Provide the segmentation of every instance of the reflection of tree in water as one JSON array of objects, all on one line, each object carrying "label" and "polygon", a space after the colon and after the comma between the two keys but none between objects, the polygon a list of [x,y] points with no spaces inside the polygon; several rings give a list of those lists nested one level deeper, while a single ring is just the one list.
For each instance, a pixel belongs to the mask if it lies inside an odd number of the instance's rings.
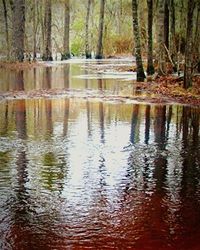
[{"label": "reflection of tree in water", "polygon": [[25,142],[18,148],[16,164],[16,173],[17,179],[16,177],[17,182],[15,186],[15,200],[12,206],[12,211],[14,223],[12,229],[12,233],[16,234],[14,246],[16,247],[27,248],[28,246],[31,235],[30,234],[30,229],[26,230],[26,234],[24,236],[24,242],[21,241],[21,238],[24,232],[24,227],[29,228],[30,223],[29,218],[29,210],[30,198],[29,193],[26,186],[28,182],[28,176],[27,165],[28,163],[26,149],[26,145],[25,141],[27,137],[26,124],[26,104],[25,100],[16,101],[15,107],[16,119],[16,127],[18,134],[18,138]]},{"label": "reflection of tree in water", "polygon": [[191,200],[195,201],[194,196],[194,195],[198,193],[198,189],[200,188],[199,182],[200,176],[200,170],[199,168],[200,164],[200,160],[199,137],[199,127],[200,119],[199,110],[188,107],[183,107],[182,120],[182,151],[183,165],[182,188],[182,195],[188,199]]},{"label": "reflection of tree in water", "polygon": [[70,64],[66,64],[66,66],[65,64],[63,68],[64,78],[64,87],[65,89],[69,89],[70,87]]},{"label": "reflection of tree in water", "polygon": [[151,106],[149,105],[146,106],[145,119],[145,144],[149,145],[147,144],[149,144],[150,132],[150,120]]},{"label": "reflection of tree in water", "polygon": [[87,125],[88,133],[88,137],[91,137],[92,135],[92,127],[91,129],[92,125],[92,121],[91,108],[91,104],[87,99],[86,103],[87,117]]},{"label": "reflection of tree in water", "polygon": [[64,187],[64,179],[66,176],[66,170],[65,165],[66,167],[66,163],[62,158],[62,162],[60,161],[59,161],[54,152],[48,152],[43,155],[42,165],[43,164],[41,175],[43,182],[43,187],[51,191],[58,191],[61,193]]},{"label": "reflection of tree in water", "polygon": [[0,113],[1,111],[0,116],[0,136],[4,136],[8,135],[8,123],[9,125],[8,116],[8,101],[6,101],[4,106],[3,107],[3,111],[1,108]]},{"label": "reflection of tree in water", "polygon": [[[103,143],[105,142],[104,138],[105,140],[104,135],[104,106],[103,102],[99,102],[99,114],[100,128],[100,132],[101,142]],[[102,79],[98,79],[98,89],[102,91],[103,89],[103,83]]]},{"label": "reflection of tree in water", "polygon": [[[106,91],[106,80],[104,80],[100,78],[100,79],[97,80],[98,88],[102,93],[105,89]],[[100,75],[101,75],[101,74],[100,73]]]},{"label": "reflection of tree in water", "polygon": [[156,180],[156,185],[157,191],[163,191],[167,170],[166,168],[167,166],[167,160],[165,155],[163,155],[163,150],[165,150],[166,144],[166,129],[165,131],[166,125],[166,106],[156,106],[155,109],[155,116],[154,127],[155,141],[157,144],[157,151],[156,156],[154,160],[155,167],[154,172],[154,176]]},{"label": "reflection of tree in water", "polygon": [[[50,136],[51,137],[53,132],[52,115],[52,100],[48,99],[46,100],[45,101],[46,119],[46,137],[48,140]],[[51,89],[52,83],[52,68],[50,67],[46,67],[44,70],[43,84],[43,88],[49,90],[47,89]]]},{"label": "reflection of tree in water", "polygon": [[70,108],[70,100],[69,98],[65,98],[64,103],[64,114],[63,129],[63,135],[64,137],[67,136],[68,132],[69,114]]},{"label": "reflection of tree in water", "polygon": [[52,68],[50,67],[45,67],[43,70],[43,81],[42,88],[47,90],[51,89],[52,85]]},{"label": "reflection of tree in water", "polygon": [[[30,188],[28,171],[28,167],[30,167],[29,162],[26,143],[27,137],[27,130],[26,101],[24,100],[16,101],[15,109],[16,111],[16,125],[18,136],[22,141],[17,153],[16,167],[17,175],[16,182],[14,192],[15,190],[15,197],[9,205],[12,216],[12,227],[10,231],[10,236],[14,239],[12,243],[16,249],[49,249],[49,246],[53,244],[52,239],[56,239],[52,228],[54,225],[52,221],[55,220],[58,215],[57,210],[53,208],[50,200],[41,193],[40,195]],[[60,160],[59,161],[54,152],[48,152],[44,155],[43,164],[46,165],[42,167],[43,180],[48,190],[61,192],[63,190],[64,176],[66,174],[65,167],[66,163]],[[43,213],[38,213],[38,211],[43,211]]]},{"label": "reflection of tree in water", "polygon": [[24,89],[24,72],[21,70],[17,71],[16,70],[15,79],[15,85],[14,90],[21,91],[25,90]]},{"label": "reflection of tree in water", "polygon": [[137,103],[136,105],[133,105],[132,118],[131,123],[131,127],[130,142],[133,144],[137,143],[139,140],[139,134],[140,122],[139,115],[140,111],[140,107]]}]

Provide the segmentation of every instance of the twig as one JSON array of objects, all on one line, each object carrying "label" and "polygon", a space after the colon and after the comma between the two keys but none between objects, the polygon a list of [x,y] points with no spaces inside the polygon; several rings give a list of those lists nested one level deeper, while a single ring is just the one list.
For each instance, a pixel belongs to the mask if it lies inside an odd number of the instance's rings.
[{"label": "twig", "polygon": [[168,49],[167,48],[165,44],[163,44],[163,46],[167,53],[169,59],[173,67],[176,68],[176,65],[173,61],[170,54]]}]

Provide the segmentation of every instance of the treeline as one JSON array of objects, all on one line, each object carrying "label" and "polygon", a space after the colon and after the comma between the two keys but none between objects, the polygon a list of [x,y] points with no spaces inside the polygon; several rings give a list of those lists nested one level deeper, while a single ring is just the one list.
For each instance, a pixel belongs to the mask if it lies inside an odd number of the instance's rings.
[{"label": "treeline", "polygon": [[[62,60],[69,59],[72,54],[85,56],[87,58],[94,57],[100,59],[106,56],[132,53],[136,56],[137,70],[137,77],[138,81],[143,81],[145,77],[144,68],[150,76],[156,71],[159,75],[164,75],[169,72],[179,72],[184,70],[185,74],[185,79],[184,83],[186,89],[192,85],[192,76],[194,72],[200,71],[200,0],[86,0],[1,0],[1,17],[0,19],[1,31],[0,37],[2,45],[0,51],[2,55],[6,54],[7,60],[14,61],[23,61],[26,57],[30,60],[36,60],[38,56],[45,60],[53,60],[59,52]],[[143,63],[147,57],[147,65]]]}]

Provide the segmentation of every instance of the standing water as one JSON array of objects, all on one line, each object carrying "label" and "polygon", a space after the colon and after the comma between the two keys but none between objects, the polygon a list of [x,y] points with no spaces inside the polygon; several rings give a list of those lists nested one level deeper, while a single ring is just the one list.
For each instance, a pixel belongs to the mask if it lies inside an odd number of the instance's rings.
[{"label": "standing water", "polygon": [[[131,78],[129,74],[94,73],[96,68],[101,66],[92,61],[90,66],[82,63],[76,64],[72,62],[62,65],[51,65],[34,69],[16,72],[0,69],[0,92],[11,93],[12,98],[4,98],[0,103],[0,249],[27,250],[42,249],[123,249],[200,250],[200,138],[199,133],[200,109],[188,106],[152,104],[152,105],[100,99],[99,94],[120,96],[128,92],[133,93]],[[70,96],[54,95],[58,89],[67,89]],[[47,92],[46,96],[35,96],[34,90]],[[79,97],[79,95],[88,91],[94,98]],[[17,89],[23,93],[20,98],[16,98]],[[115,68],[115,61],[105,62]],[[33,93],[33,98],[26,98],[29,92]]]}]

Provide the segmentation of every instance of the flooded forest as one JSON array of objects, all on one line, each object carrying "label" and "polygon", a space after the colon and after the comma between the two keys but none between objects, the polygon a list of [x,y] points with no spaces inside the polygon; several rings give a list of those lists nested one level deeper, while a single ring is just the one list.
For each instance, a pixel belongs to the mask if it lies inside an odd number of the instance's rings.
[{"label": "flooded forest", "polygon": [[200,250],[200,0],[0,0],[0,250],[103,250]]}]

